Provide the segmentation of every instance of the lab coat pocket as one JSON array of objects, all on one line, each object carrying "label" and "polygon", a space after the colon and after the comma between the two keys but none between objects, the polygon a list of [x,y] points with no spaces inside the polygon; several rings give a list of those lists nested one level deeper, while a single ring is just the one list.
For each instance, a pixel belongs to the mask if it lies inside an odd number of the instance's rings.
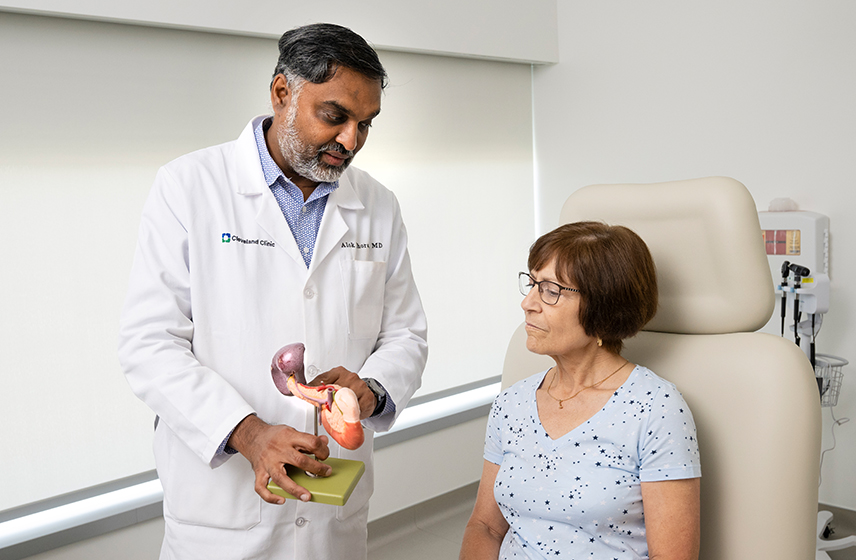
[{"label": "lab coat pocket", "polygon": [[156,432],[154,447],[158,470],[164,492],[164,515],[180,523],[207,527],[242,530],[249,529],[260,522],[261,500],[254,490],[254,481],[251,467],[242,456],[235,456],[214,470],[203,462],[188,448],[178,438],[162,421]]},{"label": "lab coat pocket", "polygon": [[340,261],[344,294],[348,318],[348,329],[350,339],[376,338],[380,331],[383,312],[387,262],[371,261],[347,260]]}]

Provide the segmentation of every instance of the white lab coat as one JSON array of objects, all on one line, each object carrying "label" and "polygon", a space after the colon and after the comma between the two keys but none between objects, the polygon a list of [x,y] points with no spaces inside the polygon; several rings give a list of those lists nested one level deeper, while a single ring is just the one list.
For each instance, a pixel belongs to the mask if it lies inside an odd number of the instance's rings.
[{"label": "white lab coat", "polygon": [[[156,464],[164,489],[167,530],[165,548],[182,527],[202,531],[200,538],[225,557],[238,557],[226,552],[240,530],[258,538],[240,541],[241,557],[252,557],[253,542],[281,543],[276,555],[257,557],[308,558],[353,557],[351,553],[365,548],[365,533],[352,528],[365,525],[368,499],[372,491],[371,430],[363,447],[351,452],[330,441],[331,456],[365,460],[367,471],[344,508],[287,500],[285,506],[266,505],[255,492],[251,464],[241,455],[215,455],[219,446],[243,417],[253,412],[271,424],[283,424],[311,433],[314,424],[311,406],[280,394],[272,382],[269,365],[275,352],[286,343],[304,342],[307,379],[339,365],[382,383],[400,412],[419,386],[427,355],[427,327],[421,303],[411,272],[406,233],[395,196],[364,172],[351,167],[341,177],[338,189],[329,195],[311,264],[307,270],[289,226],[263,177],[253,131],[259,117],[250,122],[236,141],[188,154],[161,168],[143,212],[129,290],[121,321],[119,357],[132,389],[161,419],[153,437]],[[391,427],[391,419],[363,421],[367,427],[382,431]],[[271,517],[281,524],[275,530],[263,527]]]}]

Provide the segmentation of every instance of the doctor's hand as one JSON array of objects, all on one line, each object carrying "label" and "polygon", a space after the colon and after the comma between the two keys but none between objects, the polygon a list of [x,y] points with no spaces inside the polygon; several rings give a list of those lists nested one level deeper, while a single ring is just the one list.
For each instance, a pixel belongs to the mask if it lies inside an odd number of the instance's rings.
[{"label": "doctor's hand", "polygon": [[340,386],[347,387],[354,391],[358,399],[360,407],[360,420],[365,419],[371,416],[377,404],[377,400],[374,393],[369,389],[364,380],[354,373],[341,366],[339,366],[330,370],[315,377],[312,381],[308,383],[311,386],[317,386],[327,384],[335,384]]},{"label": "doctor's hand", "polygon": [[327,436],[317,436],[297,431],[289,426],[281,425],[269,425],[254,415],[249,415],[238,424],[229,439],[228,445],[242,454],[249,460],[255,473],[255,491],[267,502],[275,504],[283,504],[286,499],[270,492],[267,488],[268,481],[272,480],[282,489],[304,501],[311,499],[310,492],[297,484],[286,474],[285,465],[290,464],[308,472],[322,476],[329,476],[332,471],[331,467],[312,458],[305,453],[313,454],[322,461],[329,456],[328,441]]}]

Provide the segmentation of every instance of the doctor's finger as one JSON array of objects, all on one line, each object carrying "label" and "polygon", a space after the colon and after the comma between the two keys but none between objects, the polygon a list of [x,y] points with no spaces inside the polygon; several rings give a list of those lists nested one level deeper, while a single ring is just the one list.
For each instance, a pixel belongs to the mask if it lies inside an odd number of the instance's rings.
[{"label": "doctor's finger", "polygon": [[[293,447],[298,451],[314,455],[319,459],[323,461],[329,457],[328,437],[324,436],[317,436],[310,434],[300,434],[304,437],[298,437],[294,442]],[[288,460],[289,463],[297,465],[298,464]]]},{"label": "doctor's finger", "polygon": [[281,465],[281,468],[272,473],[271,474],[271,480],[284,490],[302,501],[307,502],[311,499],[311,494],[308,490],[296,483],[286,474],[285,465]]},{"label": "doctor's finger", "polygon": [[[285,475],[283,469],[283,478],[278,479],[274,476],[269,476],[267,472],[261,469],[256,471],[255,490],[260,497],[265,501],[269,503],[280,505],[285,504],[285,498],[272,493],[267,487],[269,480],[273,480],[279,487],[285,490],[294,496],[302,497],[306,493],[309,497],[302,501],[308,501],[311,497],[308,492],[291,481],[291,479]],[[285,481],[291,482],[291,485],[287,485]]]},{"label": "doctor's finger", "polygon": [[350,387],[360,380],[358,375],[341,366],[338,366],[319,375],[308,384],[315,386],[325,384],[335,384]]},{"label": "doctor's finger", "polygon": [[316,378],[318,383],[335,384],[351,389],[357,397],[360,407],[360,418],[364,419],[369,417],[375,409],[377,402],[375,395],[368,387],[365,381],[357,374],[348,370],[342,366],[338,366],[328,371],[323,373]]},{"label": "doctor's finger", "polygon": [[300,458],[290,463],[297,467],[309,473],[324,477],[329,477],[332,473],[332,467],[311,456],[312,455],[301,454]]}]

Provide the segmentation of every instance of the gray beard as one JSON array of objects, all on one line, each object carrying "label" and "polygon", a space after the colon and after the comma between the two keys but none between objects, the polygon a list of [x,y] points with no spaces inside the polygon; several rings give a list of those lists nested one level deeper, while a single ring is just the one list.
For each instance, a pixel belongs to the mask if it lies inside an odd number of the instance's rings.
[{"label": "gray beard", "polygon": [[[352,160],[354,153],[346,150],[337,142],[326,144],[319,149],[307,144],[300,139],[295,125],[297,110],[297,96],[295,96],[287,112],[285,121],[277,128],[277,139],[282,156],[289,164],[294,172],[300,176],[315,182],[334,182],[338,180]],[[331,166],[320,160],[324,151],[336,151],[343,154],[347,159],[341,166]]]}]

